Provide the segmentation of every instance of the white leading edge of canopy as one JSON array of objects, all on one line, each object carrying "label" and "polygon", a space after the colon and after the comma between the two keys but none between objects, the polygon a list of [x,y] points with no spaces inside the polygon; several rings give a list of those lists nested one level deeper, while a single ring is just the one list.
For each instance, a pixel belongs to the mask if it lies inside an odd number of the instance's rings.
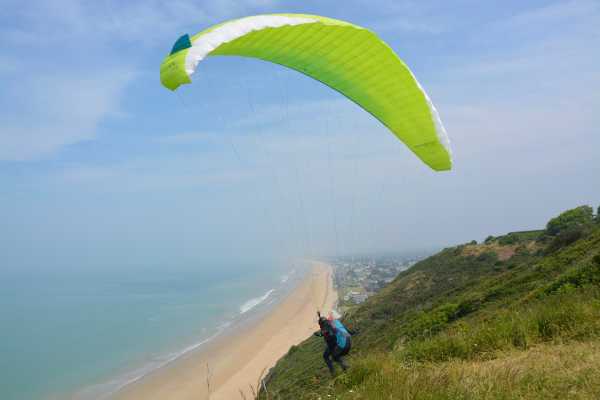
[{"label": "white leading edge of canopy", "polygon": [[420,90],[423,94],[427,103],[428,107],[430,111],[431,117],[434,123],[435,130],[439,141],[445,149],[449,155],[451,167],[453,163],[451,147],[450,146],[450,141],[444,126],[442,122],[438,112],[435,106],[422,86],[411,70],[407,66],[407,70],[411,75]]},{"label": "white leading edge of canopy", "polygon": [[439,141],[443,146],[446,150],[450,158],[451,167],[453,163],[452,155],[452,151],[450,145],[450,141],[444,126],[437,110],[427,93],[423,88],[420,83],[412,73],[410,70],[411,75],[413,75],[413,78],[422,92],[425,98],[431,114],[432,119],[434,123],[436,133]]},{"label": "white leading edge of canopy", "polygon": [[225,43],[230,42],[251,32],[261,30],[267,28],[275,28],[287,25],[299,25],[319,22],[317,19],[305,17],[298,17],[275,15],[261,15],[243,18],[228,22],[207,33],[200,36],[194,41],[186,56],[185,63],[185,70],[189,77],[193,74],[199,62],[201,61],[219,46]]}]

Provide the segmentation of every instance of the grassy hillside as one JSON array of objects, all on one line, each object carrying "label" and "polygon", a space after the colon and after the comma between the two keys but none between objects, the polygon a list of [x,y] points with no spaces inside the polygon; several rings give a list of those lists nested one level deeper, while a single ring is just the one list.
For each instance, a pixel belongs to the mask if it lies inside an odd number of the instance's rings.
[{"label": "grassy hillside", "polygon": [[321,358],[323,339],[312,338],[292,349],[271,371],[260,397],[264,399],[511,399],[546,399],[550,398],[597,399],[600,394],[600,225],[588,208],[580,208],[565,213],[549,222],[547,229],[542,231],[515,232],[496,238],[490,237],[482,244],[472,243],[446,249],[400,274],[392,283],[348,315],[344,322],[360,331],[354,338],[350,371],[331,378]]}]

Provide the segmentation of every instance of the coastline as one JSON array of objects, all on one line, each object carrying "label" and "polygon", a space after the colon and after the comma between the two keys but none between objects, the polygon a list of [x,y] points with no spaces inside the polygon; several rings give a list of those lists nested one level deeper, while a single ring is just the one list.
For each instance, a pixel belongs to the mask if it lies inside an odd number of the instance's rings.
[{"label": "coastline", "polygon": [[306,276],[280,303],[275,305],[269,312],[239,326],[232,332],[225,332],[203,346],[184,355],[121,389],[110,398],[116,400],[151,399],[165,399],[180,400],[195,399],[228,400],[242,397],[240,391],[248,398],[252,397],[251,385],[255,388],[261,377],[293,346],[300,343],[310,336],[316,329],[316,309],[326,313],[335,306],[337,296],[332,283],[332,267],[322,262],[314,261]]}]

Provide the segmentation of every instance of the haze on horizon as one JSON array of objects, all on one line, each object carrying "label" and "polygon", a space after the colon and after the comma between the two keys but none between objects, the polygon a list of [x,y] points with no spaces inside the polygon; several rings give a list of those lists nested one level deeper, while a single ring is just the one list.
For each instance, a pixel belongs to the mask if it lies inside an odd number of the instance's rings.
[{"label": "haze on horizon", "polygon": [[[273,0],[145,2],[7,1],[0,19],[0,78],[4,84],[0,97],[0,221],[0,269],[114,267],[144,265],[201,266],[213,260],[230,261],[309,255],[318,256],[434,248],[515,230],[540,228],[557,212],[583,204],[600,205],[600,68],[600,3],[593,1],[512,1],[497,5],[462,0],[452,3],[396,1],[348,1],[343,8],[314,1],[290,2]],[[376,31],[411,68],[437,107],[450,137],[455,165],[450,173],[433,173],[372,117],[332,90],[298,73],[255,60],[219,57],[207,61],[179,96],[164,89],[158,81],[158,66],[176,39],[226,19],[274,11],[312,13],[347,20]]]}]

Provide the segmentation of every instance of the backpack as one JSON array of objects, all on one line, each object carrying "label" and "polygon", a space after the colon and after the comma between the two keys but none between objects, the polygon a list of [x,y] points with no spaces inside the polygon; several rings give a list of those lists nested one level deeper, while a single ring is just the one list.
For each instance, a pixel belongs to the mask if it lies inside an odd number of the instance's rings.
[{"label": "backpack", "polygon": [[337,346],[341,348],[345,348],[351,335],[350,334],[344,325],[339,320],[335,319],[335,320],[331,321],[331,325],[334,327],[336,335],[336,340]]}]

